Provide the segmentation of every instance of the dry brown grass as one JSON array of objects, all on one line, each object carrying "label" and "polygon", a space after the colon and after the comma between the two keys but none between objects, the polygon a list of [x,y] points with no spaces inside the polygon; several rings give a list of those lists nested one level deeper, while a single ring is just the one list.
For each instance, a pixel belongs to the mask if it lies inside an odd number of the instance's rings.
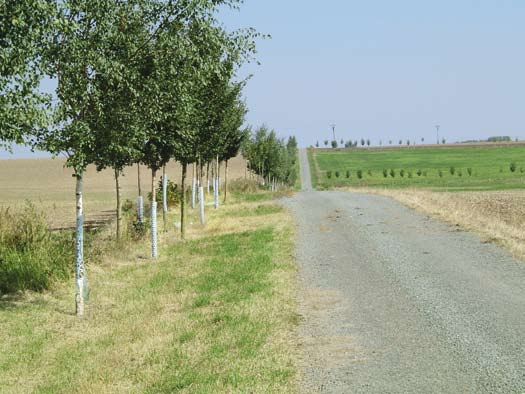
[{"label": "dry brown grass", "polygon": [[518,258],[525,259],[525,230],[523,226],[525,219],[525,191],[521,190],[509,191],[469,192],[437,192],[422,190],[357,189],[356,192],[365,192],[383,195],[391,197],[414,209],[427,213],[439,219],[477,233],[488,242],[494,242],[504,247]]},{"label": "dry brown grass", "polygon": [[[73,226],[75,219],[74,211],[75,207],[75,180],[72,176],[72,170],[64,167],[65,160],[61,158],[55,159],[18,159],[0,160],[0,206],[14,206],[23,204],[24,200],[30,200],[41,205],[49,214],[52,226]],[[110,219],[114,217],[115,207],[115,183],[112,169],[97,173],[94,167],[89,166],[84,181],[84,208],[87,222]],[[137,194],[137,167],[130,167],[125,170],[121,183],[123,198],[135,201]],[[231,160],[229,164],[229,176],[232,180],[244,177],[246,164],[245,160],[241,156]],[[181,169],[179,164],[172,162],[167,167],[168,178],[180,183]],[[144,166],[141,171],[143,193],[147,193],[151,184],[151,172]]]}]

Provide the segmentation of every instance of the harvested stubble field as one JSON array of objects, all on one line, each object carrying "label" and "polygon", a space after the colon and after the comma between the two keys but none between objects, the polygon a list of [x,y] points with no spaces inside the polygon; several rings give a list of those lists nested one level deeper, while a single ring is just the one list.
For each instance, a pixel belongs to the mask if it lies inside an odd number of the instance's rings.
[{"label": "harvested stubble field", "polygon": [[[55,228],[72,227],[75,221],[75,180],[72,176],[72,170],[64,166],[65,160],[61,158],[54,159],[14,159],[0,160],[0,207],[16,207],[24,204],[25,200],[30,200],[45,210],[50,221],[50,225]],[[95,224],[113,219],[115,215],[115,184],[114,175],[111,169],[97,173],[94,167],[90,165],[84,179],[84,208],[87,224]],[[120,180],[123,200],[129,199],[135,203],[137,195],[137,166],[127,168]],[[229,164],[229,178],[234,179],[245,177],[246,162],[241,156],[231,160]],[[141,183],[144,197],[151,188],[151,171],[142,166],[141,171]],[[167,174],[169,179],[179,183],[181,175],[180,164],[171,162],[167,167]],[[156,178],[160,179],[161,171]]]}]

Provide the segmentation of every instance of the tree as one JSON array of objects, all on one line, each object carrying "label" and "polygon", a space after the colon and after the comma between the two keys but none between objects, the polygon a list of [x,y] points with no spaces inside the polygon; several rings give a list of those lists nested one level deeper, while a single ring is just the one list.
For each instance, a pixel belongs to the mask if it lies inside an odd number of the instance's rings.
[{"label": "tree", "polygon": [[4,3],[0,8],[0,141],[0,147],[10,149],[10,143],[24,144],[36,130],[46,127],[49,121],[48,112],[51,96],[40,93],[38,88],[44,73],[44,66],[41,60],[41,49],[50,26],[53,15],[53,7],[46,1],[13,0]]},{"label": "tree", "polygon": [[446,144],[446,140],[443,136],[442,140],[442,144]]},{"label": "tree", "polygon": [[324,140],[324,145],[327,146],[328,146],[329,142],[328,140]]},{"label": "tree", "polygon": [[338,147],[338,144],[336,140],[333,140],[331,143],[332,148],[335,149]]},{"label": "tree", "polygon": [[369,148],[371,143],[370,139],[367,139],[366,142],[366,143]]},{"label": "tree", "polygon": [[315,146],[317,147],[315,148],[319,148],[319,141],[317,141]]},{"label": "tree", "polygon": [[104,116],[104,108],[97,105],[101,94],[97,80],[102,75],[111,75],[125,79],[125,68],[115,57],[114,43],[123,18],[129,10],[130,4],[125,5],[117,0],[93,3],[66,1],[48,3],[55,10],[50,19],[52,27],[40,47],[39,57],[48,75],[57,80],[56,96],[58,100],[54,108],[54,125],[38,134],[37,138],[39,146],[54,154],[64,153],[67,157],[66,165],[73,169],[76,180],[77,234],[76,239],[76,286],[75,297],[77,314],[82,316],[84,309],[84,301],[88,295],[84,259],[83,236],[83,176],[87,166],[96,160],[96,139],[95,126]]},{"label": "tree", "polygon": [[361,146],[364,146],[366,142],[362,137],[361,142]]}]

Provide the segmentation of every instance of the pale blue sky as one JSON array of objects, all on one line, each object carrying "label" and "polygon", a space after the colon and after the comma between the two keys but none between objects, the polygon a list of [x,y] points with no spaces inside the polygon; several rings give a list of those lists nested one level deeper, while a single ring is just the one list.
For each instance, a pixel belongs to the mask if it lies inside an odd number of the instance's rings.
[{"label": "pale blue sky", "polygon": [[370,138],[373,142],[404,139],[435,141],[435,124],[441,124],[441,133],[449,141],[484,138],[495,134],[525,138],[524,106],[525,102],[525,0],[458,0],[424,1],[409,0],[323,1],[301,0],[246,0],[240,12],[225,12],[221,17],[229,28],[251,26],[263,33],[271,34],[273,39],[260,42],[258,58],[263,65],[246,67],[242,72],[255,74],[244,93],[249,106],[248,122],[255,125],[266,123],[282,136],[296,134],[302,147],[331,137],[330,124],[335,123],[337,138],[352,139]]},{"label": "pale blue sky", "polygon": [[[451,140],[487,138],[491,134],[525,138],[525,122],[523,118],[525,101],[525,1],[498,1],[446,0],[437,1],[379,0],[353,1],[248,0],[239,14],[240,25],[249,25],[271,34],[273,39],[260,44],[259,57],[263,64],[254,70],[255,75],[246,91],[250,112],[247,119],[254,124],[266,122],[284,135],[294,132],[303,146],[330,138],[330,124],[335,122],[338,139],[370,138],[373,142],[404,139],[435,141],[435,123],[441,124],[441,134]],[[234,25],[228,16],[227,24]]]}]

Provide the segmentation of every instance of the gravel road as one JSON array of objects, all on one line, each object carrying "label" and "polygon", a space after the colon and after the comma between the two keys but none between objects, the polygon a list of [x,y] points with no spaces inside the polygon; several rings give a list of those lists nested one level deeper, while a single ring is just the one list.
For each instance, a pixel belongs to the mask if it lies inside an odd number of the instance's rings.
[{"label": "gravel road", "polygon": [[303,353],[302,368],[302,393],[525,393],[525,263],[516,260],[497,246],[485,243],[476,236],[413,211],[386,197],[334,191],[318,192],[311,190],[306,154],[300,151],[302,191],[286,202],[294,214],[298,226],[297,255],[302,283],[301,310],[304,319],[300,327]]}]

